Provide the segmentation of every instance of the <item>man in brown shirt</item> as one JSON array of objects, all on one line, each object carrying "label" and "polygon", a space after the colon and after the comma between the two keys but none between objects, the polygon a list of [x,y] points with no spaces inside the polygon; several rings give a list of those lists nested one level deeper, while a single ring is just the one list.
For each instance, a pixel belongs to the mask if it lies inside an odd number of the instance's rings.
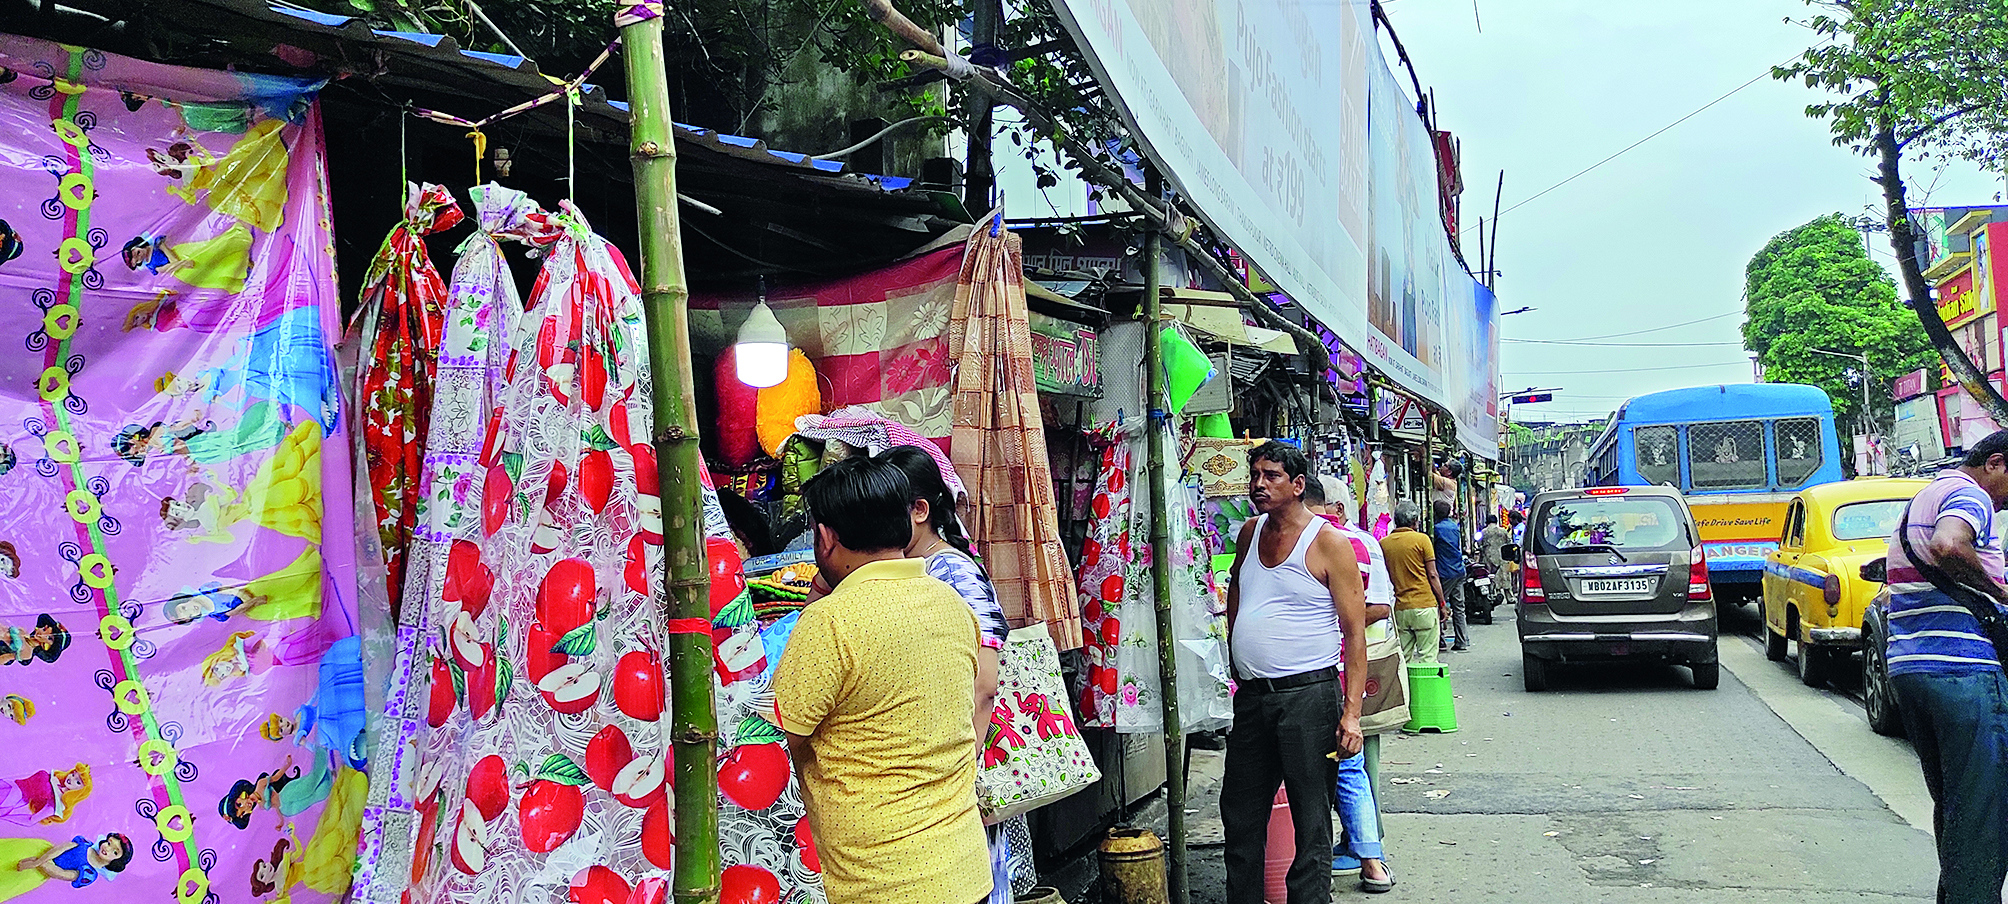
[{"label": "man in brown shirt", "polygon": [[1448,604],[1436,570],[1433,544],[1428,536],[1415,530],[1421,514],[1414,503],[1405,502],[1396,506],[1393,515],[1394,530],[1380,542],[1396,598],[1394,618],[1405,660],[1411,663],[1437,663],[1441,620],[1448,617]]}]

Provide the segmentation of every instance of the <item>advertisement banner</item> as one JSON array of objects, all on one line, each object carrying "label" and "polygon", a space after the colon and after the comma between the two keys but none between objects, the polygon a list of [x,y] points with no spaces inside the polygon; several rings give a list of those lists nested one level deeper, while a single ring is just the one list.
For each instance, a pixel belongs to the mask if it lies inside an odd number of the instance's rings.
[{"label": "advertisement banner", "polygon": [[1892,382],[1892,396],[1894,401],[1902,401],[1916,397],[1924,393],[1927,371],[1921,368],[1915,371],[1901,375]]},{"label": "advertisement banner", "polygon": [[1367,76],[1374,38],[1365,3],[1299,3],[1286,0],[1059,0],[1054,5],[1101,82],[1118,98],[1128,123],[1191,206],[1283,291],[1353,346],[1365,344],[1367,265]]},{"label": "advertisement banner", "polygon": [[0,373],[0,663],[5,717],[0,724],[0,899],[54,900],[90,884],[92,898],[143,901],[336,901],[348,891],[366,785],[363,672],[357,631],[349,447],[333,351],[340,327],[316,82],[151,64],[90,50],[0,35],[0,342],[10,346]]},{"label": "advertisement banner", "polygon": [[1948,328],[1960,326],[1991,309],[1991,299],[1982,298],[1975,290],[1974,269],[1970,267],[1937,284],[1937,309],[1940,317]]}]

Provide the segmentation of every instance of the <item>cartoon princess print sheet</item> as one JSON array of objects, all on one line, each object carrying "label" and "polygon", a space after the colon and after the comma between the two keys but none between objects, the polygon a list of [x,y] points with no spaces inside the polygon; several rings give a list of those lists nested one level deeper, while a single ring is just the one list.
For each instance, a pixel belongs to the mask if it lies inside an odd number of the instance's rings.
[{"label": "cartoon princess print sheet", "polygon": [[333,900],[347,891],[364,789],[363,680],[355,623],[351,507],[322,501],[351,498],[348,445],[331,349],[338,325],[316,83],[152,64],[0,34],[0,349],[0,543],[0,748],[10,751],[0,775],[0,901],[78,900],[76,889],[153,901]]}]

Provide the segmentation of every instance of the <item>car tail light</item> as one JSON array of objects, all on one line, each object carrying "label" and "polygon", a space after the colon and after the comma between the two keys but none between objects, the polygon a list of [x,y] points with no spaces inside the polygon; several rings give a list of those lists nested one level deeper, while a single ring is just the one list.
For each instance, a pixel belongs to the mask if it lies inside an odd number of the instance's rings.
[{"label": "car tail light", "polygon": [[1841,588],[1838,576],[1834,574],[1829,574],[1824,577],[1823,588],[1823,597],[1826,604],[1830,607],[1837,606],[1841,598]]},{"label": "car tail light", "polygon": [[1621,486],[1590,487],[1584,490],[1585,495],[1594,496],[1621,495],[1627,493],[1630,488]]},{"label": "car tail light", "polygon": [[1545,601],[1545,592],[1543,588],[1537,558],[1529,553],[1525,558],[1522,570],[1523,584],[1523,601]]},{"label": "car tail light", "polygon": [[1703,601],[1712,599],[1712,591],[1708,575],[1705,553],[1701,547],[1691,549],[1688,594],[1689,601]]}]

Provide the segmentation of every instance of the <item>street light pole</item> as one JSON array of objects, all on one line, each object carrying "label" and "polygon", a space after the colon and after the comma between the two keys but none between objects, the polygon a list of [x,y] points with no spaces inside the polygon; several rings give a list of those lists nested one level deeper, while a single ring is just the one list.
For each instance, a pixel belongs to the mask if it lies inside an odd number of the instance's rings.
[{"label": "street light pole", "polygon": [[1852,354],[1816,348],[1807,348],[1811,352],[1861,362],[1860,379],[1863,397],[1861,413],[1863,432],[1871,436],[1877,435],[1874,426],[1874,420],[1870,407],[1870,383],[1873,376],[1867,354]]}]

